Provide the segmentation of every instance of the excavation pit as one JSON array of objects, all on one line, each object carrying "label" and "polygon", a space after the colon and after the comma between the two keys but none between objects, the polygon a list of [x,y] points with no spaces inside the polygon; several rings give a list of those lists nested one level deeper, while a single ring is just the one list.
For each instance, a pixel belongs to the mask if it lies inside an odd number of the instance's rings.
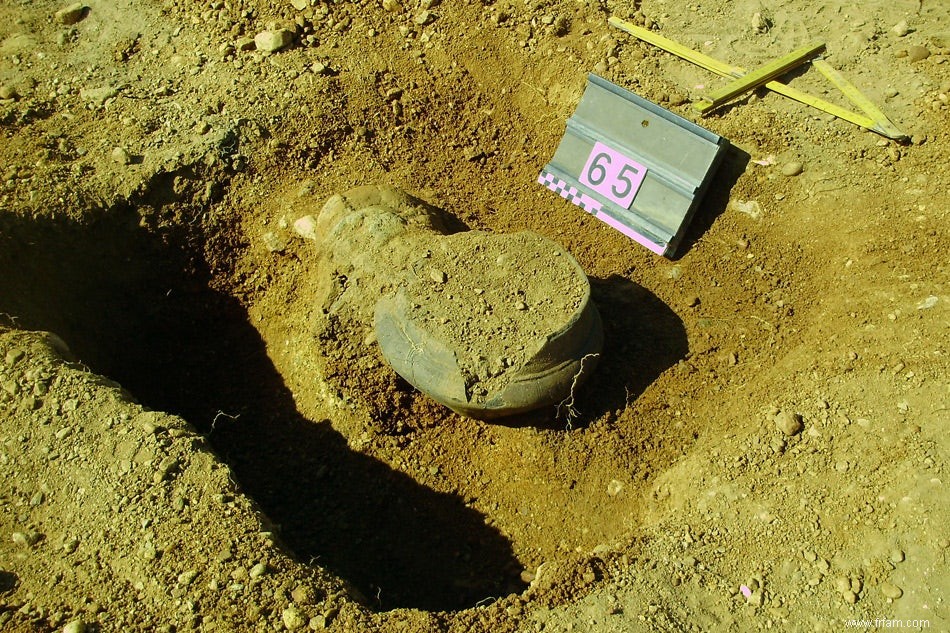
[{"label": "excavation pit", "polygon": [[[335,345],[321,348],[322,323],[333,315],[313,312],[306,297],[320,297],[321,284],[295,286],[305,296],[278,311],[269,304],[297,282],[292,274],[254,300],[240,299],[227,270],[211,271],[234,238],[222,234],[143,228],[149,208],[124,205],[99,212],[92,222],[4,216],[0,267],[13,273],[0,278],[0,311],[12,317],[17,328],[51,330],[67,341],[76,357],[89,368],[116,381],[148,407],[180,415],[201,432],[234,473],[240,488],[260,505],[272,529],[300,561],[319,565],[352,583],[353,598],[378,611],[405,608],[453,612],[524,591],[542,563],[572,557],[625,531],[629,523],[599,501],[601,479],[617,458],[597,445],[598,429],[564,432],[566,422],[552,409],[496,425],[455,416],[416,391],[388,369],[377,350],[369,374],[406,425],[399,433],[378,425],[362,409],[360,394],[330,375],[324,383],[344,398],[328,405],[323,394],[304,393],[318,363],[348,362]],[[674,317],[653,295],[624,281],[595,280],[593,296],[620,316],[606,318],[606,331],[634,341],[642,335],[666,338],[665,355],[631,374],[617,355],[606,353],[602,363],[613,375],[591,387],[600,406],[617,407],[632,391],[641,390],[685,348]],[[312,359],[294,364],[279,352],[289,333],[311,342]],[[283,257],[313,261],[312,246],[299,239]],[[349,331],[338,323],[337,343],[359,336],[361,354],[367,355],[363,330]],[[590,524],[597,528],[565,533],[563,526]],[[253,263],[262,254],[250,248],[240,256]],[[555,592],[567,601],[577,590]],[[518,233],[512,240],[540,239]],[[546,583],[561,582],[549,574]]]}]

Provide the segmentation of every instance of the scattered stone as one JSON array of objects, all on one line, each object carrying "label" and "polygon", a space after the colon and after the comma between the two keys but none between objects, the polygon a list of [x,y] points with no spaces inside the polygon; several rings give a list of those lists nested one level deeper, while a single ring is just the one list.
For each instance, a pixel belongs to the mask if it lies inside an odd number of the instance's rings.
[{"label": "scattered stone", "polygon": [[613,497],[617,496],[621,492],[623,488],[623,484],[618,480],[614,479],[609,482],[607,488],[607,492],[608,496]]},{"label": "scattered stone", "polygon": [[291,631],[300,629],[307,625],[308,623],[296,608],[291,605],[282,611],[282,620],[286,629]]},{"label": "scattered stone", "polygon": [[843,592],[842,594],[846,602],[851,604],[855,604],[858,598],[856,594],[850,590]]},{"label": "scattered stone", "polygon": [[323,75],[329,73],[330,69],[327,65],[321,62],[314,62],[311,67],[312,73],[319,75]]},{"label": "scattered stone", "polygon": [[398,0],[382,0],[382,7],[387,11],[393,13],[397,13],[401,11],[401,6]]},{"label": "scattered stone", "polygon": [[774,416],[774,422],[777,428],[786,435],[790,437],[799,434],[803,429],[803,423],[801,415],[785,411],[781,411]]},{"label": "scattered stone", "polygon": [[890,560],[895,563],[902,563],[905,559],[905,555],[903,551],[898,548],[894,548],[889,555]]},{"label": "scattered stone", "polygon": [[32,532],[21,532],[17,531],[12,534],[12,539],[14,543],[22,547],[31,547],[39,541],[39,534]]},{"label": "scattered stone", "polygon": [[837,577],[834,581],[834,585],[836,590],[843,594],[843,593],[851,591],[851,582],[850,578],[846,577]]},{"label": "scattered stone", "polygon": [[18,348],[9,350],[5,356],[5,361],[7,365],[12,367],[14,365],[25,357],[26,353],[24,350]]},{"label": "scattered stone", "polygon": [[257,49],[266,52],[276,52],[285,48],[291,44],[293,40],[293,33],[287,29],[279,29],[275,30],[262,31],[255,36],[254,42]]},{"label": "scattered stone", "polygon": [[79,620],[72,620],[66,624],[62,630],[62,633],[86,633],[88,629],[86,625],[83,621]]},{"label": "scattered stone", "polygon": [[327,618],[323,614],[312,617],[309,622],[309,628],[315,631],[324,630],[327,625]]},{"label": "scattered stone", "polygon": [[262,235],[262,240],[266,248],[273,253],[281,253],[286,249],[287,245],[285,240],[281,236],[274,232],[267,232]]},{"label": "scattered stone", "polygon": [[75,538],[71,538],[64,541],[63,546],[63,550],[68,554],[75,552],[78,548],[79,544],[79,540]]},{"label": "scattered stone", "polygon": [[804,168],[803,163],[796,161],[791,161],[782,166],[781,171],[782,174],[787,177],[793,177],[798,175],[802,173]]},{"label": "scattered stone", "polygon": [[198,575],[198,571],[194,570],[189,570],[182,573],[178,576],[177,580],[180,585],[187,586],[191,584]]},{"label": "scattered stone", "polygon": [[64,25],[73,25],[85,18],[88,12],[88,8],[81,3],[74,3],[56,12],[54,16],[57,22]]},{"label": "scattered stone", "polygon": [[765,33],[769,31],[770,27],[769,20],[760,13],[762,12],[756,12],[752,14],[751,25],[753,30],[758,33]]},{"label": "scattered stone", "polygon": [[80,91],[80,96],[83,100],[95,102],[99,105],[104,104],[107,100],[115,97],[118,93],[116,88],[109,86],[103,86],[105,87],[93,88],[82,88]]},{"label": "scattered stone", "polygon": [[434,20],[434,15],[431,11],[427,10],[423,10],[415,17],[414,22],[420,26],[424,26],[428,24]]},{"label": "scattered stone", "polygon": [[447,275],[443,271],[435,269],[431,269],[429,272],[431,279],[436,283],[441,284],[447,282]]},{"label": "scattered stone", "polygon": [[112,161],[120,165],[129,165],[132,161],[132,157],[126,149],[122,147],[117,147],[112,150],[111,155]]},{"label": "scattered stone", "polygon": [[317,240],[317,223],[313,215],[305,215],[295,221],[292,226],[295,233],[302,238],[310,240]]},{"label": "scattered stone", "polygon": [[234,48],[239,51],[249,51],[254,50],[255,46],[255,39],[250,37],[245,36],[237,39],[234,43]]},{"label": "scattered stone", "polygon": [[907,35],[910,29],[907,20],[901,20],[891,29],[893,33],[899,37],[903,37]]},{"label": "scattered stone", "polygon": [[931,53],[928,48],[918,45],[910,47],[907,51],[907,58],[911,63],[921,61],[930,57]]},{"label": "scattered stone", "polygon": [[303,11],[309,7],[309,0],[290,0],[290,4],[299,11]]},{"label": "scattered stone", "polygon": [[16,90],[13,86],[8,84],[3,84],[5,85],[0,85],[0,100],[6,100],[17,99],[19,96]]},{"label": "scattered stone", "polygon": [[299,605],[308,605],[317,603],[315,593],[312,587],[305,585],[298,585],[291,593],[291,597],[294,602]]},{"label": "scattered stone", "polygon": [[888,582],[884,582],[880,587],[883,594],[886,598],[893,600],[899,599],[903,595],[903,591],[900,587]]},{"label": "scattered stone", "polygon": [[169,456],[162,460],[153,476],[153,480],[155,483],[159,483],[168,479],[179,469],[180,465],[179,461],[175,458]]},{"label": "scattered stone", "polygon": [[268,568],[265,562],[260,562],[251,568],[248,575],[252,578],[259,578],[265,575],[268,571]]}]

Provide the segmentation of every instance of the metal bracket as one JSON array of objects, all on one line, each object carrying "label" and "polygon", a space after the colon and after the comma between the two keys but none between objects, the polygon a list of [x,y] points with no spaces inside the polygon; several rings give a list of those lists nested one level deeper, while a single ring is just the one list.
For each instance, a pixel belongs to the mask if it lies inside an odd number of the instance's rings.
[{"label": "metal bracket", "polygon": [[573,116],[568,120],[565,133],[553,157],[540,174],[538,182],[655,253],[669,257],[673,255],[694,212],[728,146],[725,139],[663,108],[591,73],[584,94]]}]

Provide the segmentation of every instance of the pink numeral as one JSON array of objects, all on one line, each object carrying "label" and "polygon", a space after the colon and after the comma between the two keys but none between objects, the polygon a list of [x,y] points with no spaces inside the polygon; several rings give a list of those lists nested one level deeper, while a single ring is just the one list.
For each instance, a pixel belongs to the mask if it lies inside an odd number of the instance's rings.
[{"label": "pink numeral", "polygon": [[580,182],[624,208],[629,209],[642,184],[647,172],[647,168],[634,160],[600,142],[596,141],[580,176]]}]

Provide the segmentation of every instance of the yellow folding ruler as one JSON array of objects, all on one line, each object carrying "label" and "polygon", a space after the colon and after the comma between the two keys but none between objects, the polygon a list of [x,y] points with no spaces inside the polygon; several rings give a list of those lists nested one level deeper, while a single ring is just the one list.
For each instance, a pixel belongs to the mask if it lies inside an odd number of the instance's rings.
[{"label": "yellow folding ruler", "polygon": [[709,94],[694,106],[698,112],[704,115],[741,94],[762,85],[772,91],[825,112],[891,139],[906,141],[908,136],[894,125],[873,103],[824,60],[814,59],[811,63],[854,104],[862,110],[863,114],[851,111],[774,80],[819,54],[824,48],[823,44],[815,43],[792,52],[752,72],[720,61],[673,41],[658,34],[615,17],[610,17],[609,24],[638,38],[721,76],[734,78],[733,82],[722,88]]}]

